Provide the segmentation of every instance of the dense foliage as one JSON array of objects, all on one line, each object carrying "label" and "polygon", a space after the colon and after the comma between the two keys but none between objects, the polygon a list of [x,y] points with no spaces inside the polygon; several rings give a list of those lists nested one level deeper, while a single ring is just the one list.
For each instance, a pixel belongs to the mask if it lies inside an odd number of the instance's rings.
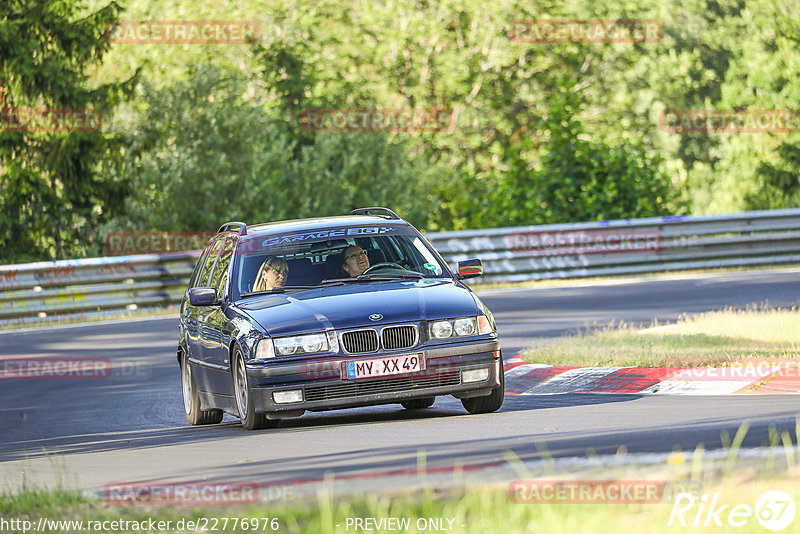
[{"label": "dense foliage", "polygon": [[[797,109],[800,95],[800,9],[794,3],[766,0],[669,0],[665,2],[536,2],[536,6],[507,0],[398,0],[387,3],[364,0],[179,1],[128,0],[122,8],[105,0],[13,0],[0,8],[0,86],[7,87],[12,106],[103,109],[102,132],[40,133],[0,132],[0,226],[3,230],[2,262],[98,254],[103,233],[114,230],[212,230],[225,220],[263,221],[340,213],[365,205],[388,205],[425,230],[437,230],[792,207],[800,200],[798,133],[672,133],[659,126],[665,109]],[[102,40],[107,21],[114,20],[253,20],[259,25],[258,40],[249,44],[118,44]],[[449,131],[383,132],[321,132],[304,128],[299,117],[309,108],[453,109],[457,117]],[[612,43],[584,42],[542,43],[514,41],[508,32],[512,21],[547,19],[659,20],[664,34],[654,42]]]},{"label": "dense foliage", "polygon": [[74,2],[43,2],[24,0],[10,0],[3,5],[0,23],[0,84],[3,88],[4,123],[0,132],[0,257],[4,262],[61,257],[85,253],[98,223],[120,214],[127,191],[126,179],[111,168],[118,159],[121,140],[116,134],[93,131],[52,131],[59,129],[44,125],[26,132],[12,127],[6,110],[90,110],[99,117],[109,114],[125,94],[131,92],[136,77],[120,83],[96,84],[91,88],[85,72],[88,66],[100,60],[108,45],[101,34],[105,24],[118,16],[122,9],[115,2],[87,17],[80,15]]}]

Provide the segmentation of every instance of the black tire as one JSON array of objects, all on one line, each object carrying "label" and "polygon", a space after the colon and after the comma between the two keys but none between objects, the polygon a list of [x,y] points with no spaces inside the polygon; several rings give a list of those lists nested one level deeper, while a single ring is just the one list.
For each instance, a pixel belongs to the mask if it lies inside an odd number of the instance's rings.
[{"label": "black tire", "polygon": [[247,380],[246,368],[240,350],[237,346],[234,350],[233,363],[233,371],[234,393],[237,407],[242,424],[245,429],[254,430],[277,427],[280,421],[277,419],[268,419],[265,413],[256,413],[252,393]]},{"label": "black tire", "polygon": [[491,394],[486,396],[461,399],[462,404],[467,411],[472,414],[481,414],[495,412],[502,406],[504,399],[505,392],[504,385],[504,380],[503,363],[501,359],[500,364],[500,385],[492,390]]},{"label": "black tire", "polygon": [[185,412],[188,422],[192,425],[197,425],[216,424],[221,422],[223,418],[223,413],[221,409],[202,410],[198,390],[191,371],[191,367],[185,355],[182,355],[180,364],[181,368],[181,374],[182,390]]},{"label": "black tire", "polygon": [[415,399],[403,402],[401,404],[405,409],[412,410],[416,410],[423,409],[431,407],[434,403],[436,397],[427,397],[429,398]]}]

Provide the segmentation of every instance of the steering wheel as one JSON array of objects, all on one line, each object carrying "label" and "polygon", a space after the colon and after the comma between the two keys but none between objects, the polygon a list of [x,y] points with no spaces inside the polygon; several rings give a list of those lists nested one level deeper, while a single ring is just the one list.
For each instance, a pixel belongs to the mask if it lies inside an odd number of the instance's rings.
[{"label": "steering wheel", "polygon": [[383,267],[389,267],[398,269],[402,270],[406,270],[404,267],[396,263],[388,262],[382,262],[371,266],[365,270],[362,274],[367,274],[376,269]]}]

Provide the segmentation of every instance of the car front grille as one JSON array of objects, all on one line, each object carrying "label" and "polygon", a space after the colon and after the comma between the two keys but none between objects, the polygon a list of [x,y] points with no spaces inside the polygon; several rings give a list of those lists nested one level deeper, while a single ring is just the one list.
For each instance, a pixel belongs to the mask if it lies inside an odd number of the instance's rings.
[{"label": "car front grille", "polygon": [[352,331],[343,333],[341,337],[345,351],[350,353],[373,352],[378,351],[378,337],[377,332],[373,329]]},{"label": "car front grille", "polygon": [[310,402],[346,398],[356,398],[375,394],[416,391],[438,387],[459,385],[461,381],[459,372],[454,370],[423,376],[417,376],[413,377],[355,381],[327,386],[314,386],[305,388],[305,401]]},{"label": "car front grille", "polygon": [[[413,325],[403,325],[399,326],[392,326],[384,328],[381,332],[380,339],[380,344],[384,350],[406,349],[417,345],[419,339],[417,326]],[[345,332],[341,334],[342,343],[345,351],[349,353],[361,353],[376,352],[379,347],[379,339],[377,329],[373,328],[368,328],[364,329]]]},{"label": "car front grille", "polygon": [[383,347],[385,349],[400,349],[412,347],[417,344],[417,329],[415,326],[405,325],[407,326],[388,327],[383,330],[381,334]]}]

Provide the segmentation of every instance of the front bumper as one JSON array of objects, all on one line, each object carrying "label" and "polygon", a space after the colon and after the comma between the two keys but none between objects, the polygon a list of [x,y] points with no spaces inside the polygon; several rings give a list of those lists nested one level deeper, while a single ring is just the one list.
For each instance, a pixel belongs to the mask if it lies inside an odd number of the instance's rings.
[{"label": "front bumper", "polygon": [[[340,356],[290,363],[277,363],[248,367],[248,378],[257,412],[294,417],[307,410],[316,411],[401,402],[412,399],[444,395],[463,397],[488,394],[499,385],[499,374],[502,370],[499,341],[495,340],[460,343],[366,355]],[[401,356],[407,354],[421,354],[426,362],[425,370],[409,374],[385,376],[378,378],[342,379],[343,362],[387,356]],[[272,393],[302,390],[304,399],[300,402],[276,403]],[[488,369],[488,378],[479,382],[462,382],[462,375],[465,370]]]}]

